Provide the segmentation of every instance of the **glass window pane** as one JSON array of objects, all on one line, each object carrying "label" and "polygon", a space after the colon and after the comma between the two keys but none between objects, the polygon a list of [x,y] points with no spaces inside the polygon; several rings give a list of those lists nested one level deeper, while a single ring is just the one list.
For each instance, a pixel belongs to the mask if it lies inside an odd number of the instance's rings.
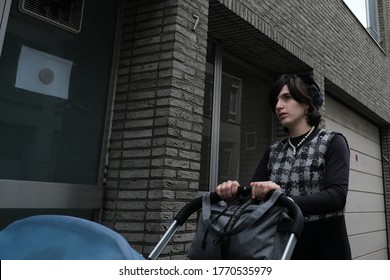
[{"label": "glass window pane", "polygon": [[[216,179],[219,183],[228,180],[237,180],[242,184],[248,184],[262,155],[272,140],[272,112],[268,105],[268,92],[272,82],[258,73],[257,69],[229,54],[224,55],[222,59],[222,81],[214,81],[213,71],[214,65],[214,45],[209,42],[207,65],[206,69],[203,129],[203,133],[200,182],[200,191],[210,191],[216,186],[209,186],[210,170],[215,169],[210,162],[211,146],[211,137],[218,137],[218,172]],[[218,100],[220,107],[220,128],[219,135],[211,125],[213,113],[217,104],[212,104],[214,83],[221,84],[221,94],[216,95],[222,97]]]},{"label": "glass window pane", "polygon": [[241,61],[232,55],[227,54],[223,56],[222,69],[223,70],[221,91],[221,113],[219,143],[219,160],[218,183],[228,180],[236,180],[244,185],[249,183],[257,165],[265,150],[271,142],[272,132],[272,112],[268,104],[268,93],[271,85],[271,81],[259,75],[255,68]]},{"label": "glass window pane", "polygon": [[116,21],[117,1],[107,1],[96,6],[94,1],[86,0],[85,4],[81,30],[78,35],[46,22],[20,12],[18,8],[18,1],[13,1],[0,61],[0,178],[5,179],[84,184],[97,184],[109,86]]},{"label": "glass window pane", "polygon": [[368,0],[344,0],[345,3],[354,14],[360,22],[366,29],[367,27],[367,21],[366,2]]},{"label": "glass window pane", "polygon": [[239,168],[240,145],[241,139],[240,108],[237,107],[241,100],[241,92],[242,83],[241,79],[227,73],[223,73],[222,77],[221,108],[220,128],[219,151],[219,159],[218,182],[222,182],[228,180],[238,180]]}]

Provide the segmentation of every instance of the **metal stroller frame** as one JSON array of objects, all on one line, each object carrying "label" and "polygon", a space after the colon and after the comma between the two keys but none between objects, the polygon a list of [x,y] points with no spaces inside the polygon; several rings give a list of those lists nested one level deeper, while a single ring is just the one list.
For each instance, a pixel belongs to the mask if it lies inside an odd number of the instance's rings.
[{"label": "metal stroller frame", "polygon": [[[179,211],[175,217],[173,222],[161,239],[146,259],[153,260],[158,259],[158,257],[179,228],[182,226],[191,215],[202,208],[202,197],[197,197],[191,201]],[[290,259],[296,244],[302,232],[304,223],[303,215],[300,209],[293,200],[282,194],[278,200],[278,204],[288,209],[293,220],[293,223],[290,228],[290,235],[281,259],[286,260]],[[238,194],[241,195],[249,195],[251,191],[250,187],[239,187]],[[211,192],[211,203],[216,203],[222,200],[215,192]]]}]

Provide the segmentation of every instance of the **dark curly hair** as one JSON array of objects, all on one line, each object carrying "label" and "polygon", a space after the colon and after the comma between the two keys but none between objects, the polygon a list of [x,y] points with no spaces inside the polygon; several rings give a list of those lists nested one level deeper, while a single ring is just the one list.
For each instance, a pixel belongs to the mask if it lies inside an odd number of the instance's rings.
[{"label": "dark curly hair", "polygon": [[308,109],[306,113],[307,123],[312,126],[318,127],[321,121],[321,115],[319,110],[323,102],[323,98],[319,87],[312,77],[308,75],[292,75],[284,74],[275,82],[270,91],[269,98],[269,104],[273,112],[275,112],[277,102],[277,98],[282,88],[283,88],[286,84],[288,88],[293,99],[302,104],[308,105]]}]

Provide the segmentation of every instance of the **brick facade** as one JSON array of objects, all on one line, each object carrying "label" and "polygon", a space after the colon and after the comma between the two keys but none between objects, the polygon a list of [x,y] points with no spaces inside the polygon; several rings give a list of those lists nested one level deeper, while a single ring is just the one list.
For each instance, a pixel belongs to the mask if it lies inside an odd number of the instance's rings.
[{"label": "brick facade", "polygon": [[[382,128],[383,154],[390,159],[390,131],[387,126],[390,122],[390,79],[390,59],[387,55],[389,41],[387,18],[382,17],[381,28],[383,42],[380,46],[372,39],[341,0],[317,1],[278,1],[188,0],[161,1],[157,0],[137,1],[126,0],[124,8],[116,94],[114,104],[109,156],[106,177],[105,205],[102,218],[103,223],[115,229],[126,237],[136,250],[147,255],[165,232],[177,211],[197,194],[199,182],[200,158],[202,134],[202,110],[208,30],[216,27],[214,22],[207,22],[212,5],[214,13],[227,14],[248,34],[248,40],[259,37],[258,42],[274,46],[276,54],[281,48],[287,57],[297,62],[290,64],[298,70],[311,70],[325,93],[333,95],[354,107]],[[162,256],[166,258],[184,258],[195,227],[194,216],[167,247]],[[262,65],[248,59],[256,66],[275,75],[286,70],[287,59],[276,65]],[[387,201],[387,209],[390,209],[389,166],[385,162],[384,172]],[[389,12],[389,1],[379,1],[382,8]],[[197,28],[192,31],[195,21],[194,13],[200,18]],[[242,55],[244,59],[248,54],[243,51]]]},{"label": "brick facade", "polygon": [[[102,221],[124,235],[138,252],[147,256],[171,223],[176,212],[184,206],[188,199],[196,196],[198,187],[202,124],[202,113],[207,31],[207,1],[185,1],[181,0],[163,1],[126,1],[125,7],[118,73],[106,183],[105,204]],[[193,234],[184,231],[195,227],[195,222],[187,224],[182,233],[177,235],[163,253],[168,256],[180,257]],[[197,27],[193,32],[195,20],[193,13],[201,18]]]}]

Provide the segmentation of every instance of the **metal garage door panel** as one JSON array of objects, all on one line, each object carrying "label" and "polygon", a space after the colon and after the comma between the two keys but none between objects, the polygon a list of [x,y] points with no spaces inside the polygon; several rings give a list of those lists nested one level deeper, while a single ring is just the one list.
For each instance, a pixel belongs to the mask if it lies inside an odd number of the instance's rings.
[{"label": "metal garage door panel", "polygon": [[383,196],[384,195],[365,192],[358,192],[352,191],[348,193],[348,195],[346,209],[347,212],[370,212],[379,211],[384,212],[385,208],[384,207],[384,200]]},{"label": "metal garage door panel", "polygon": [[331,119],[342,124],[350,130],[355,131],[379,144],[380,144],[379,131],[377,127],[372,125],[372,123],[363,117],[357,114],[340,103],[328,96],[326,96],[326,117]]},{"label": "metal garage door panel", "polygon": [[[386,231],[382,231],[372,232],[364,234],[357,235],[351,236],[349,238],[351,246],[351,251],[353,256],[357,258],[364,256],[364,258],[368,258],[370,254],[383,250],[386,250],[387,237],[386,236]],[[384,259],[388,258],[384,255]]]},{"label": "metal garage door panel", "polygon": [[357,260],[387,260],[388,257],[387,250],[385,247],[384,249],[374,252],[370,253],[366,255],[355,258]]},{"label": "metal garage door panel", "polygon": [[350,169],[382,177],[382,164],[380,160],[353,150],[351,150],[350,161]]},{"label": "metal garage door panel", "polygon": [[385,221],[385,214],[382,212],[374,212],[370,213],[346,213],[346,221],[349,235],[353,235],[360,234],[364,233],[368,231],[377,231],[386,230]]},{"label": "metal garage door panel", "polygon": [[[381,154],[380,143],[372,139],[372,137],[369,138],[345,126],[345,124],[342,124],[330,118],[326,118],[326,128],[330,130],[341,132],[346,138],[351,149],[371,156],[378,159],[381,159]],[[379,131],[376,131],[376,134],[379,135]]]},{"label": "metal garage door panel", "polygon": [[349,190],[354,191],[368,191],[374,193],[382,194],[384,193],[383,184],[383,178],[380,176],[373,175],[365,173],[355,170],[350,170],[349,186]]},{"label": "metal garage door panel", "polygon": [[350,147],[351,154],[350,161],[350,189],[347,200],[346,209],[346,213],[347,229],[351,243],[352,257],[358,259],[387,259],[387,250],[386,227],[384,199],[383,176],[379,129],[373,124],[363,117],[354,112],[328,96],[326,96],[326,106],[327,115],[325,118],[325,124],[327,129],[338,131],[344,134],[348,140]]},{"label": "metal garage door panel", "polygon": [[349,143],[351,153],[350,162],[350,166],[352,170],[360,171],[366,173],[381,177],[382,175],[381,151],[378,143],[370,139],[365,137],[358,133],[336,122],[331,119],[327,118],[326,121],[326,128],[331,130],[338,131],[343,133],[347,139]]}]

